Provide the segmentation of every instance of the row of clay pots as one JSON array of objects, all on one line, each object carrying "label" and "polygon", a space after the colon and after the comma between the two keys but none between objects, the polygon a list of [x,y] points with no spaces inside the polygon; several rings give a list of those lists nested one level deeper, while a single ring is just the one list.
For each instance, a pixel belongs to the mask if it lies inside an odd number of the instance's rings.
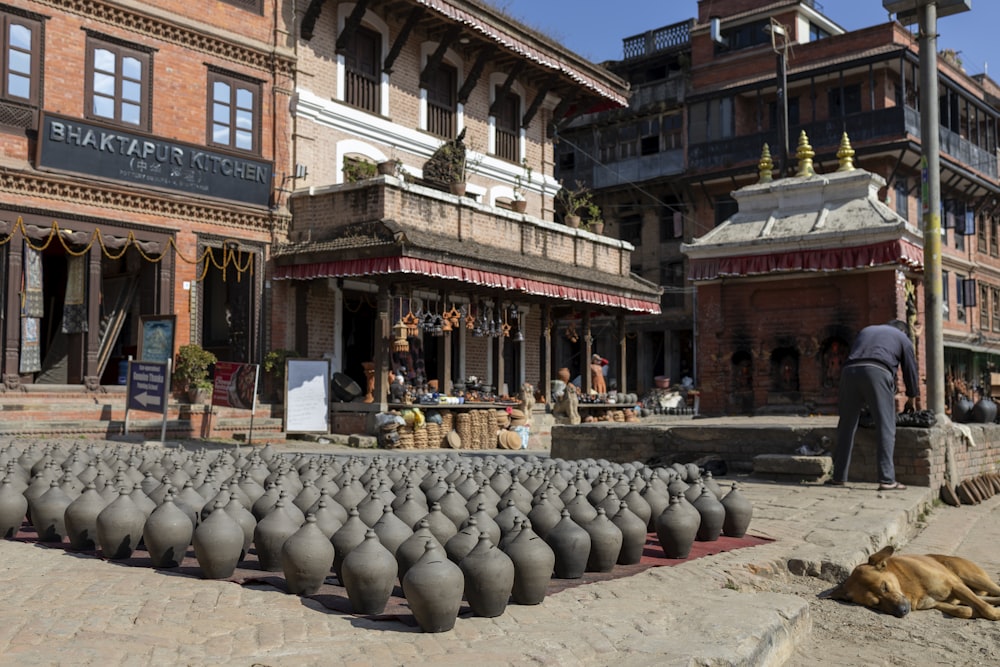
[{"label": "row of clay pots", "polygon": [[[11,446],[0,452],[0,472],[7,471],[0,488],[0,534],[11,536],[28,512],[42,541],[68,540],[76,549],[99,548],[107,558],[128,558],[143,538],[154,567],[175,567],[191,544],[205,578],[229,578],[252,545],[262,570],[284,571],[290,593],[315,594],[331,570],[336,572],[358,613],[380,613],[398,579],[421,627],[427,631],[449,629],[455,621],[424,620],[427,605],[414,599],[420,590],[432,590],[438,598],[455,586],[418,584],[455,574],[449,563],[462,573],[464,596],[477,616],[498,615],[510,600],[520,604],[540,604],[550,577],[578,578],[586,571],[611,571],[615,565],[640,562],[647,529],[655,530],[667,558],[685,558],[693,540],[715,540],[720,533],[742,537],[753,511],[735,488],[720,501],[721,488],[692,465],[653,470],[640,464],[489,457],[382,457],[276,456],[268,447],[245,454],[124,449],[116,452],[75,447],[20,452]],[[450,610],[462,600],[443,605]]]}]

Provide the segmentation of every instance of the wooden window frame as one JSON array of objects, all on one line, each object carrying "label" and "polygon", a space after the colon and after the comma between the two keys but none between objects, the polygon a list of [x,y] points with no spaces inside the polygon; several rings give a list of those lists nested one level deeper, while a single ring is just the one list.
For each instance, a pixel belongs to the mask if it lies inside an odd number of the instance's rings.
[{"label": "wooden window frame", "polygon": [[[520,130],[521,96],[513,90],[509,90],[504,98],[498,103],[494,127],[496,136],[495,147],[495,157],[516,163],[520,163]],[[496,93],[500,92],[501,86],[495,88]]]},{"label": "wooden window frame", "polygon": [[[88,34],[86,50],[85,79],[85,118],[126,128],[149,132],[151,125],[153,53],[151,49],[145,48],[116,39],[94,34]],[[112,95],[95,92],[94,79],[96,74],[95,55],[98,50],[106,50],[115,55],[116,71],[109,73],[113,79],[115,89]],[[131,58],[140,62],[142,69],[139,79],[123,76],[118,65],[125,58]],[[111,99],[114,106],[113,117],[97,113],[94,108],[95,97]],[[139,121],[134,123],[124,120],[122,116],[123,105],[130,103],[139,107]],[[126,82],[137,82],[140,88],[138,97],[134,100],[126,99],[122,88]]]},{"label": "wooden window frame", "polygon": [[[261,82],[222,71],[210,69],[208,75],[206,114],[206,144],[252,155],[261,155],[262,86]],[[217,84],[229,85],[229,97],[224,107],[228,107],[228,123],[219,123],[215,112],[217,103],[215,92]],[[250,91],[253,97],[252,105],[248,107],[240,105],[237,95],[240,89]],[[250,111],[250,128],[239,127],[238,119],[241,112]],[[215,131],[216,127],[229,129],[229,139],[225,141],[218,140]],[[241,135],[249,135],[252,145],[248,148],[238,144],[236,136]]]},{"label": "wooden window frame", "polygon": [[[359,109],[381,115],[381,68],[382,34],[365,26],[358,26],[349,38],[344,54],[344,102]],[[358,66],[359,57],[357,36],[363,36],[372,39],[372,53],[367,55],[372,56],[374,72],[366,71]]]},{"label": "wooden window frame", "polygon": [[457,116],[457,87],[458,75],[457,68],[447,63],[440,63],[437,69],[429,75],[425,88],[427,95],[427,131],[437,136],[448,139],[452,139],[456,136]]},{"label": "wooden window frame", "polygon": [[[39,108],[41,96],[42,60],[44,39],[43,22],[38,18],[0,9],[0,26],[2,26],[2,35],[0,39],[3,48],[0,54],[0,74],[3,84],[0,88],[0,100]],[[9,78],[12,74],[19,76],[25,74],[19,70],[11,71],[11,51],[27,53],[30,59],[29,71],[27,73],[29,80],[29,93],[27,97],[11,94],[8,85]],[[10,31],[13,26],[22,26],[31,32],[31,45],[26,51],[12,45],[10,39]]]}]

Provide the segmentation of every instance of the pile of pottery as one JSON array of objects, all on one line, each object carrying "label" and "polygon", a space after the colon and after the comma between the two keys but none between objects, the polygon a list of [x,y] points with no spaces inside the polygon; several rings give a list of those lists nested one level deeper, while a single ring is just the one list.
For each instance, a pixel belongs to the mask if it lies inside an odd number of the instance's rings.
[{"label": "pile of pottery", "polygon": [[272,448],[214,451],[61,443],[0,448],[0,537],[15,537],[27,517],[42,542],[68,542],[73,549],[99,551],[107,559],[128,559],[142,543],[154,568],[178,567],[191,546],[204,579],[228,579],[252,551],[261,570],[283,572],[290,594],[314,595],[333,570],[357,614],[379,614],[385,609],[397,581],[420,628],[427,633],[452,629],[464,599],[476,616],[493,617],[503,614],[508,603],[531,605],[542,603],[551,577],[571,579],[640,562],[648,531],[655,531],[666,558],[686,558],[694,541],[713,541],[721,535],[743,537],[753,510],[734,484],[728,494],[694,465],[651,468],[640,463],[463,455],[277,455]]}]

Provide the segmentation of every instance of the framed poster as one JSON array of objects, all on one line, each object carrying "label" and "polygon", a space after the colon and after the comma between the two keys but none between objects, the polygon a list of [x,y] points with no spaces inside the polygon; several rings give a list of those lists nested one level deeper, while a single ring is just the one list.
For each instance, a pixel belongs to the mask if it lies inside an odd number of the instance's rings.
[{"label": "framed poster", "polygon": [[175,326],[176,322],[176,315],[170,315],[140,316],[140,326],[137,355],[140,361],[165,362],[173,359]]},{"label": "framed poster", "polygon": [[330,377],[330,360],[291,359],[286,359],[285,418],[284,429],[286,433],[329,433]]},{"label": "framed poster", "polygon": [[233,362],[224,362],[220,361],[215,363],[212,405],[250,410],[254,409],[259,376],[259,365]]}]

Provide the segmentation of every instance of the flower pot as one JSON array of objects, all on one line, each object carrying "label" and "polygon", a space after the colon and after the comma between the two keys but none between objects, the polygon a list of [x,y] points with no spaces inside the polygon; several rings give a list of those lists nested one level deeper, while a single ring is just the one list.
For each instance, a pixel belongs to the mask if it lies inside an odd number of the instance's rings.
[{"label": "flower pot", "polygon": [[511,207],[514,212],[520,213],[524,213],[526,210],[527,204],[526,200],[512,200]]},{"label": "flower pot", "polygon": [[572,228],[579,228],[581,220],[580,216],[576,215],[567,215],[563,217],[566,225]]},{"label": "flower pot", "polygon": [[449,189],[450,193],[459,196],[464,196],[466,193],[466,182],[455,182],[449,184]]},{"label": "flower pot", "polygon": [[604,230],[604,222],[596,223],[592,222],[590,225],[590,231],[596,234],[603,234]]},{"label": "flower pot", "polygon": [[200,388],[191,386],[193,387],[188,387],[187,394],[190,404],[204,404],[208,403],[212,393],[212,389],[208,388]]},{"label": "flower pot", "polygon": [[393,175],[395,170],[395,162],[390,160],[390,161],[379,162],[377,165],[377,173],[380,175]]}]

